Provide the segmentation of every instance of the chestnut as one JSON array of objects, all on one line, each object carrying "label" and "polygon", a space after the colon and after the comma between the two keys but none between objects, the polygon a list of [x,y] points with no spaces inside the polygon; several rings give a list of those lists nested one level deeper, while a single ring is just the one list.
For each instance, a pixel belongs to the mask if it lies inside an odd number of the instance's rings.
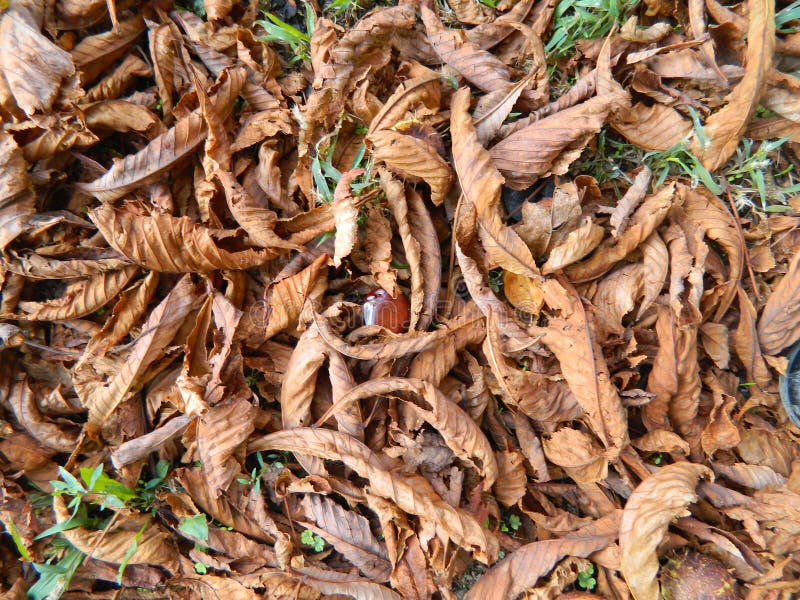
[{"label": "chestnut", "polygon": [[382,288],[376,288],[367,295],[362,307],[364,324],[381,326],[395,333],[405,333],[410,325],[410,306],[407,298],[401,291],[396,298],[392,298],[390,294]]},{"label": "chestnut", "polygon": [[734,600],[738,597],[736,587],[736,581],[723,564],[719,560],[692,550],[682,553],[677,553],[671,557],[662,569],[661,576],[661,584],[662,596],[667,600]]}]

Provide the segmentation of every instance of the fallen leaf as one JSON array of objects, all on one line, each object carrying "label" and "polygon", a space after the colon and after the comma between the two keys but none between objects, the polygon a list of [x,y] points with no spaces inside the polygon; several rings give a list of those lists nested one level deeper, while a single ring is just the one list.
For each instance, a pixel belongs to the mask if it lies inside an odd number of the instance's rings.
[{"label": "fallen leaf", "polygon": [[551,174],[560,175],[566,173],[569,164],[577,158],[590,137],[597,133],[605,122],[612,104],[608,97],[595,97],[580,104],[539,120],[532,124],[506,137],[489,150],[496,166],[505,177],[507,185],[513,189],[521,190],[530,186],[542,177]]},{"label": "fallen leaf", "polygon": [[468,112],[469,94],[467,88],[463,88],[454,95],[451,108],[451,133],[453,140],[454,161],[462,191],[467,201],[473,205],[477,211],[481,241],[491,260],[496,264],[519,275],[530,276],[538,276],[538,270],[529,249],[514,231],[503,224],[500,212],[500,195],[504,179],[494,167],[488,152],[478,142],[477,135]]},{"label": "fallen leaf", "polygon": [[545,575],[563,558],[567,556],[587,557],[611,544],[618,535],[619,521],[619,514],[615,512],[584,527],[570,534],[564,538],[539,541],[524,545],[486,572],[469,591],[465,597],[470,600],[484,599],[495,600],[514,598],[535,585],[539,579]]},{"label": "fallen leaf", "polygon": [[657,576],[659,565],[656,549],[666,534],[668,526],[676,517],[689,515],[687,507],[698,499],[694,490],[700,478],[714,479],[710,469],[702,465],[683,462],[663,467],[640,484],[633,492],[625,506],[620,523],[619,538],[621,571],[635,597],[644,600],[656,600],[660,597]]},{"label": "fallen leaf", "polygon": [[358,441],[344,434],[323,429],[299,428],[268,435],[249,445],[249,451],[273,449],[307,453],[322,458],[341,460],[369,482],[371,493],[393,501],[402,509],[419,517],[430,525],[424,543],[435,537],[444,542],[450,540],[473,553],[477,560],[487,563],[496,559],[498,544],[496,538],[481,526],[469,512],[446,505],[423,477],[416,475],[406,475],[391,469],[387,462]]},{"label": "fallen leaf", "polygon": [[734,152],[749,121],[758,106],[764,87],[764,83],[772,65],[775,39],[774,4],[768,0],[749,0],[748,5],[748,15],[747,48],[744,61],[745,67],[744,75],[731,92],[725,107],[707,119],[703,127],[707,145],[702,140],[695,138],[690,147],[692,151],[701,161],[706,169],[713,171],[723,165]]},{"label": "fallen leaf", "polygon": [[773,291],[763,309],[758,322],[758,340],[763,351],[768,354],[777,354],[800,337],[800,332],[797,328],[797,312],[800,306],[797,300],[800,290],[800,256],[796,255],[788,266],[788,270]]},{"label": "fallen leaf", "polygon": [[431,187],[431,200],[437,205],[443,202],[452,184],[452,174],[449,166],[429,141],[390,130],[380,130],[372,133],[368,138],[374,147],[373,154],[375,160],[385,163],[388,168],[399,175],[416,180],[422,180]]}]

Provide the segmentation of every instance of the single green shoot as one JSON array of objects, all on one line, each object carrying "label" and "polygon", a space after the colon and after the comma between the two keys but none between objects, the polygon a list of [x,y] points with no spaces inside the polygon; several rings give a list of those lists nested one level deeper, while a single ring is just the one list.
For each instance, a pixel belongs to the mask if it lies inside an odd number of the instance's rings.
[{"label": "single green shoot", "polygon": [[315,552],[319,553],[324,549],[325,545],[324,539],[310,530],[306,529],[301,533],[300,540],[304,545],[309,546],[313,548]]},{"label": "single green shoot", "polygon": [[521,519],[518,515],[514,514],[510,514],[508,517],[501,521],[500,526],[500,531],[504,533],[514,532],[518,531],[522,523]]},{"label": "single green shoot", "polygon": [[587,570],[578,573],[577,584],[579,588],[588,591],[594,590],[597,584],[596,578],[594,577],[595,569],[594,565],[590,564]]}]

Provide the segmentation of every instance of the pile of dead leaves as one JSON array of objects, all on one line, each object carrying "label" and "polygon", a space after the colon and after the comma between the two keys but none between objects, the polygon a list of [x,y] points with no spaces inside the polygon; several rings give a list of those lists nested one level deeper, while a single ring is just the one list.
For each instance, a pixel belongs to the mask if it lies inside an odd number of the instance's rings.
[{"label": "pile of dead leaves", "polygon": [[[681,177],[656,177],[642,164],[605,183],[576,169],[601,130],[637,150],[664,151],[681,146],[703,172],[713,174],[733,155],[742,139],[790,138],[780,156],[789,170],[800,134],[800,34],[776,32],[774,2],[646,1],[606,38],[578,40],[575,54],[555,64],[545,51],[557,4],[551,0],[500,1],[496,9],[468,0],[449,0],[449,6],[409,0],[335,23],[314,5],[297,7],[316,17],[304,57],[265,39],[257,3],[205,0],[204,18],[162,1],[12,0],[0,22],[0,251],[2,338],[0,446],[1,585],[9,598],[399,598],[518,598],[660,598],[660,568],[675,550],[693,550],[720,561],[735,583],[716,591],[756,598],[787,598],[800,590],[800,430],[787,419],[777,391],[789,347],[800,338],[800,202],[791,199],[780,212],[735,212],[729,188],[716,194]],[[408,331],[394,333],[379,319],[363,319],[365,297],[377,287],[409,299]]]}]

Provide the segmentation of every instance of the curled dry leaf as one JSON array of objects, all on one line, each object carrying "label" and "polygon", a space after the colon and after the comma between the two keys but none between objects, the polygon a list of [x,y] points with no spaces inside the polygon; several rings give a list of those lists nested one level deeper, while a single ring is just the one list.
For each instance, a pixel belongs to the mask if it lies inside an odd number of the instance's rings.
[{"label": "curled dry leaf", "polygon": [[[220,269],[245,269],[262,264],[276,256],[280,252],[270,249],[256,249],[243,246],[235,231],[213,230],[194,223],[189,217],[176,218],[169,215],[159,214],[147,216],[136,214],[125,209],[117,210],[105,204],[92,210],[90,216],[110,245],[121,254],[133,262],[151,270],[168,273],[208,272]],[[232,247],[237,240],[241,248],[230,251],[224,247]]]},{"label": "curled dry leaf", "polygon": [[469,41],[463,31],[457,30],[451,30],[444,27],[438,17],[427,7],[423,5],[421,9],[422,18],[425,25],[430,43],[439,56],[445,63],[483,91],[490,92],[503,88],[510,82],[510,73],[508,67],[496,57],[487,51],[483,50],[476,44]]},{"label": "curled dry leaf", "polygon": [[327,283],[326,269],[329,258],[327,254],[322,254],[312,263],[300,272],[280,280],[273,285],[268,292],[268,307],[266,317],[266,330],[264,334],[265,339],[269,339],[277,333],[290,327],[296,323],[304,305],[307,299],[315,297],[323,293]]},{"label": "curled dry leaf", "polygon": [[211,493],[218,495],[225,490],[242,471],[242,467],[233,455],[254,429],[255,408],[247,400],[239,399],[212,407],[199,418],[197,428],[198,452]]},{"label": "curled dry leaf", "polygon": [[94,312],[104,306],[118,296],[140,269],[134,266],[130,266],[121,270],[102,273],[82,280],[77,280],[69,284],[61,297],[51,300],[40,302],[19,302],[17,307],[23,311],[22,317],[29,320],[55,321],[66,320],[82,317]]},{"label": "curled dry leaf", "polygon": [[142,332],[131,349],[129,355],[117,373],[108,382],[92,381],[80,384],[76,381],[76,389],[83,404],[90,411],[86,427],[88,432],[96,434],[103,423],[119,405],[124,400],[142,383],[140,376],[152,363],[160,357],[181,326],[185,318],[193,309],[198,298],[195,287],[188,275],[183,277],[175,287],[151,313],[143,327]]},{"label": "curled dry leaf", "polygon": [[476,559],[487,564],[495,560],[499,549],[497,539],[477,521],[473,515],[461,509],[451,507],[440,498],[426,480],[418,475],[408,475],[394,469],[366,446],[348,435],[324,429],[300,428],[274,433],[266,436],[248,446],[249,451],[272,449],[310,454],[322,458],[339,460],[369,481],[370,493],[393,501],[404,511],[416,515],[427,524],[424,542],[428,542],[434,535],[444,543],[451,540],[474,555]]},{"label": "curled dry leaf", "polygon": [[733,154],[748,123],[757,108],[764,89],[764,83],[772,66],[775,37],[775,4],[769,0],[749,0],[748,5],[748,16],[747,49],[744,60],[745,68],[744,76],[729,95],[727,105],[722,109],[707,119],[703,127],[708,140],[707,146],[697,137],[690,148],[708,170],[716,170]]},{"label": "curled dry leaf", "polygon": [[506,506],[514,506],[525,494],[527,490],[527,476],[523,463],[524,457],[520,451],[503,451],[496,453],[498,476],[493,489],[495,496],[500,503]]},{"label": "curled dry leaf", "polygon": [[[203,116],[200,112],[194,112],[182,119],[172,128],[152,141],[138,153],[129,155],[124,159],[115,163],[106,174],[92,182],[78,185],[81,190],[87,192],[104,201],[116,200],[135,188],[151,182],[176,163],[191,153],[206,140],[207,130]],[[212,96],[215,108],[223,117],[229,113],[233,106],[233,102],[244,85],[246,74],[243,69],[228,70],[220,81],[218,91]]]},{"label": "curled dry leaf", "polygon": [[336,414],[341,408],[366,398],[403,392],[411,394],[409,407],[437,430],[455,455],[474,465],[483,478],[487,489],[493,485],[498,475],[498,466],[488,440],[468,415],[439,390],[427,381],[408,378],[388,378],[371,380],[352,389],[335,403],[326,414]]},{"label": "curled dry leaf", "polygon": [[[744,353],[756,359],[760,353],[758,349],[758,342],[765,353],[774,355],[790,345],[800,338],[800,330],[798,330],[798,311],[800,311],[800,255],[796,255],[792,260],[787,271],[768,299],[758,323],[758,341],[753,338],[749,349],[744,348]],[[753,360],[746,362],[746,366],[751,366]]]},{"label": "curled dry leaf", "polygon": [[3,75],[7,89],[20,109],[29,115],[50,110],[64,84],[68,83],[75,73],[75,65],[70,55],[45,37],[40,31],[42,24],[41,19],[34,19],[31,13],[15,5],[0,18],[0,47],[4,48],[0,62],[0,71]]},{"label": "curled dry leaf", "polygon": [[60,452],[72,452],[77,442],[78,437],[72,426],[66,424],[61,426],[43,416],[38,406],[34,395],[24,374],[19,374],[13,379],[6,376],[2,382],[3,396],[17,420],[32,437],[45,447]]},{"label": "curled dry leaf", "polygon": [[[314,319],[315,324],[326,343],[331,347],[345,356],[362,360],[372,360],[398,358],[409,353],[421,352],[434,346],[441,341],[453,335],[455,329],[442,328],[432,332],[409,334],[398,337],[390,338],[381,343],[359,344],[350,344],[343,340],[335,333],[326,319],[315,314]],[[469,328],[477,319],[473,318],[455,324],[456,329]]]},{"label": "curled dry leaf", "polygon": [[402,176],[415,180],[422,180],[431,187],[431,200],[437,205],[443,202],[452,184],[452,174],[448,164],[429,141],[390,130],[380,130],[372,133],[368,138],[374,148],[373,155],[376,161],[383,162],[391,170]]},{"label": "curled dry leaf", "polygon": [[657,576],[659,565],[656,549],[666,533],[668,526],[675,518],[688,515],[687,506],[697,500],[695,488],[700,478],[714,479],[711,470],[703,465],[683,462],[663,467],[644,481],[636,488],[626,504],[620,523],[619,538],[621,571],[635,597],[644,600],[656,600],[660,597]]},{"label": "curled dry leaf", "polygon": [[668,184],[646,199],[631,217],[629,225],[625,232],[615,239],[608,239],[605,243],[601,244],[590,258],[568,270],[568,274],[571,280],[575,282],[589,281],[607,272],[609,268],[621,260],[642,243],[662,222],[674,204],[675,198],[675,184]]},{"label": "curled dry leaf", "polygon": [[545,454],[550,461],[563,468],[569,477],[578,484],[592,483],[604,480],[608,473],[608,462],[604,456],[602,448],[588,435],[578,430],[565,427],[543,438],[542,443]]},{"label": "curled dry leaf", "polygon": [[336,227],[335,249],[333,261],[335,266],[339,266],[343,258],[349,255],[356,243],[358,234],[358,226],[357,222],[359,211],[350,188],[352,181],[364,173],[364,169],[354,169],[343,174],[335,189],[333,209]]},{"label": "curled dry leaf", "polygon": [[487,571],[466,594],[465,598],[469,600],[503,600],[516,597],[536,584],[539,579],[544,576],[562,559],[567,556],[572,556],[584,558],[606,547],[616,539],[619,529],[619,512],[614,512],[609,515],[587,525],[563,538],[535,542],[524,545]]},{"label": "curled dry leaf", "polygon": [[529,276],[538,276],[538,269],[531,254],[530,250],[514,231],[503,224],[500,212],[500,196],[504,180],[492,163],[490,155],[480,144],[468,110],[469,102],[469,92],[467,88],[462,88],[454,95],[451,108],[451,133],[453,141],[454,162],[464,198],[477,209],[480,238],[491,261],[497,265],[520,275]]},{"label": "curled dry leaf", "polygon": [[373,534],[368,520],[354,511],[345,509],[332,500],[316,494],[307,494],[301,502],[307,517],[317,525],[313,530],[321,536],[354,564],[366,576],[378,582],[387,582],[391,573],[392,566],[388,559],[386,544],[377,540]]},{"label": "curled dry leaf", "polygon": [[570,389],[586,413],[588,423],[610,454],[609,459],[614,459],[628,441],[627,422],[626,414],[617,390],[611,381],[608,369],[598,343],[593,337],[590,317],[575,292],[571,293],[553,280],[547,280],[544,285],[545,302],[552,308],[561,312],[561,317],[551,317],[549,325],[543,332],[542,342],[555,354]]},{"label": "curled dry leaf", "polygon": [[507,185],[513,189],[521,190],[530,186],[540,178],[550,174],[565,174],[570,163],[578,157],[589,138],[598,132],[604,123],[612,105],[612,101],[609,97],[599,96],[542,119],[508,136],[491,148],[490,153],[495,165],[505,177]]},{"label": "curled dry leaf", "polygon": [[582,259],[594,250],[603,239],[605,233],[603,228],[592,222],[591,218],[585,218],[579,227],[569,232],[566,237],[551,249],[546,263],[542,267],[542,274],[552,274]]},{"label": "curled dry leaf", "polygon": [[[431,311],[431,301],[426,298],[426,291],[431,285],[426,286],[426,276],[431,274],[430,270],[424,271],[421,244],[413,234],[409,218],[410,214],[404,187],[400,182],[394,179],[388,171],[382,169],[380,173],[381,187],[386,195],[391,210],[399,230],[410,272],[411,282],[410,315],[409,330],[426,329],[432,320],[434,307]],[[414,215],[424,223],[428,222],[426,212],[422,215]],[[438,244],[432,244],[428,242],[427,247],[436,246],[438,251]],[[438,298],[438,281],[433,281],[437,284],[435,292]],[[382,285],[385,290],[392,290]],[[433,232],[435,241],[435,230]]]},{"label": "curled dry leaf", "polygon": [[388,293],[391,297],[395,298],[401,293],[397,283],[397,270],[391,266],[392,260],[392,231],[390,223],[384,214],[383,209],[372,204],[368,204],[366,208],[366,222],[364,228],[363,250],[368,258],[367,268],[377,285]]}]

